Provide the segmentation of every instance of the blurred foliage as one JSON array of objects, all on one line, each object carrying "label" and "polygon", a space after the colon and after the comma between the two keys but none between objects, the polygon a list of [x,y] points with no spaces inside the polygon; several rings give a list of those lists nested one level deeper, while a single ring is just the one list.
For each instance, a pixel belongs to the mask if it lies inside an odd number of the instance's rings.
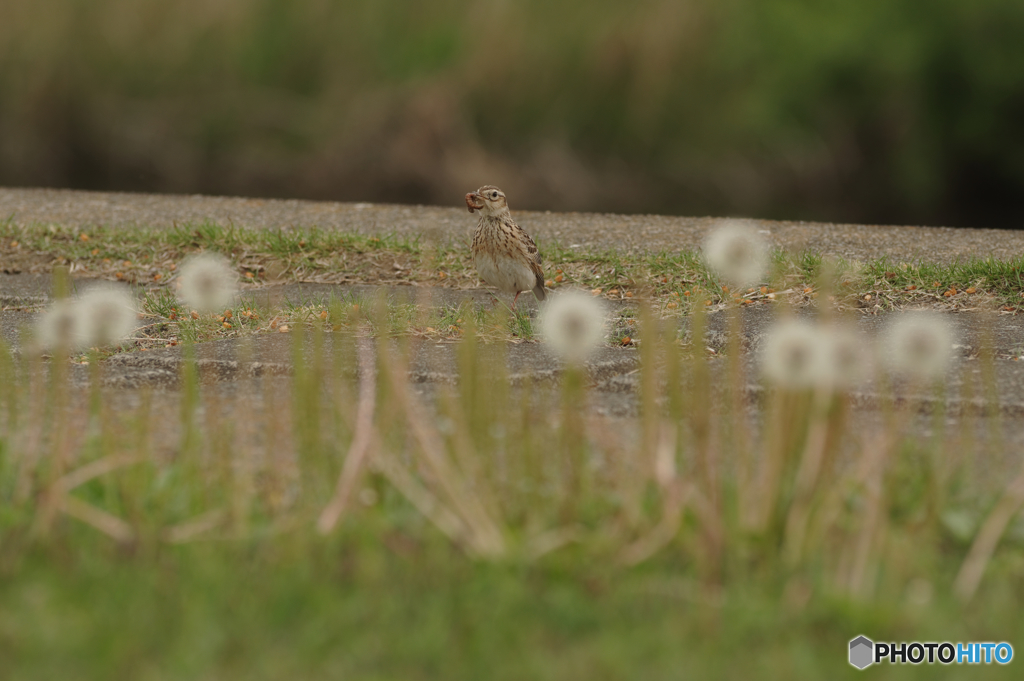
[{"label": "blurred foliage", "polygon": [[934,1],[925,6],[910,0],[774,0],[547,1],[268,0],[17,0],[6,4],[0,28],[0,184],[456,203],[465,191],[489,182],[504,186],[517,208],[749,214],[762,217],[1020,227],[1024,217],[1024,79],[1024,4],[1016,0]]}]

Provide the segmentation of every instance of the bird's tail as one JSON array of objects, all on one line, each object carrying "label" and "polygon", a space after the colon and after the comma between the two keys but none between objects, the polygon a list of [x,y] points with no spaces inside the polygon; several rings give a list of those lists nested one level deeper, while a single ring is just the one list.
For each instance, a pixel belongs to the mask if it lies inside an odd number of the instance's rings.
[{"label": "bird's tail", "polygon": [[533,290],[533,292],[538,301],[545,301],[546,295],[543,276],[537,278],[537,283]]}]

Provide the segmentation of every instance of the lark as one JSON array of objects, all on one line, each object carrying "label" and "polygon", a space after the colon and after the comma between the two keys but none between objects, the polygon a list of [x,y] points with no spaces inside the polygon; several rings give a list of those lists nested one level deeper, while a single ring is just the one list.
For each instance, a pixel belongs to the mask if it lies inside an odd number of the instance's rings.
[{"label": "lark", "polygon": [[480,211],[480,219],[472,241],[473,261],[482,280],[504,292],[514,294],[511,310],[516,310],[516,302],[520,293],[532,290],[538,301],[543,301],[546,297],[543,272],[541,268],[541,256],[533,239],[512,218],[504,194],[499,188],[488,185],[468,194],[465,198],[469,212]]}]

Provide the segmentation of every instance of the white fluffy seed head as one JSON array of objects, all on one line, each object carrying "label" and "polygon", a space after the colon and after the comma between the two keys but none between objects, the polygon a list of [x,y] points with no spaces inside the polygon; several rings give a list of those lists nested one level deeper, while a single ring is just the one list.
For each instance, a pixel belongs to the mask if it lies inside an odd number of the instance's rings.
[{"label": "white fluffy seed head", "polygon": [[934,380],[944,376],[952,358],[952,350],[954,335],[950,325],[944,318],[935,313],[923,311],[902,313],[890,326],[882,344],[883,358],[894,373],[922,380]]},{"label": "white fluffy seed head", "polygon": [[90,290],[80,297],[77,308],[81,318],[81,324],[88,347],[101,347],[120,342],[133,333],[136,327],[138,311],[134,296],[124,289],[105,286],[101,286]]},{"label": "white fluffy seed head", "polygon": [[705,257],[708,265],[720,278],[730,285],[737,287],[747,286],[759,282],[767,270],[768,264],[768,249],[766,244],[754,229],[737,222],[729,222],[710,232],[705,241],[704,248]]},{"label": "white fluffy seed head", "polygon": [[541,310],[538,320],[542,335],[555,354],[567,362],[580,365],[602,342],[605,336],[605,315],[602,303],[592,296],[577,292],[566,292],[553,297]]},{"label": "white fluffy seed head", "polygon": [[189,259],[182,266],[179,281],[179,297],[189,307],[200,312],[211,312],[221,310],[230,306],[237,291],[237,277],[226,259],[219,255],[204,253]]},{"label": "white fluffy seed head", "polygon": [[830,386],[841,389],[856,386],[869,375],[871,366],[871,357],[864,337],[853,329],[838,326],[821,330],[825,356],[825,374],[823,378]]},{"label": "white fluffy seed head", "polygon": [[55,302],[41,315],[36,324],[36,342],[41,350],[55,351],[61,349],[70,351],[83,347],[86,343],[85,330],[83,324],[84,319],[78,310],[77,301],[70,299],[63,299]]},{"label": "white fluffy seed head", "polygon": [[781,386],[791,388],[806,388],[821,384],[822,380],[827,380],[828,370],[828,343],[820,329],[808,322],[800,320],[788,320],[777,324],[768,334],[761,352],[761,362],[762,372],[768,380]]}]

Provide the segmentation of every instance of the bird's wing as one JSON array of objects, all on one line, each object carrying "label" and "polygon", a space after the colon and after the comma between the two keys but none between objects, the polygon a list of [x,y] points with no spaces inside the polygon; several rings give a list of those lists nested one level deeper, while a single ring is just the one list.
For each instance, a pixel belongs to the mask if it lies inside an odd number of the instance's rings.
[{"label": "bird's wing", "polygon": [[523,245],[529,258],[539,266],[542,261],[541,255],[532,237],[521,227],[517,223],[513,223],[518,237],[520,241]]},{"label": "bird's wing", "polygon": [[519,242],[525,251],[530,266],[536,278],[536,284],[534,291],[539,300],[544,300],[545,296],[544,291],[544,277],[541,265],[542,259],[539,250],[531,236],[521,227],[513,221],[512,223]]}]

